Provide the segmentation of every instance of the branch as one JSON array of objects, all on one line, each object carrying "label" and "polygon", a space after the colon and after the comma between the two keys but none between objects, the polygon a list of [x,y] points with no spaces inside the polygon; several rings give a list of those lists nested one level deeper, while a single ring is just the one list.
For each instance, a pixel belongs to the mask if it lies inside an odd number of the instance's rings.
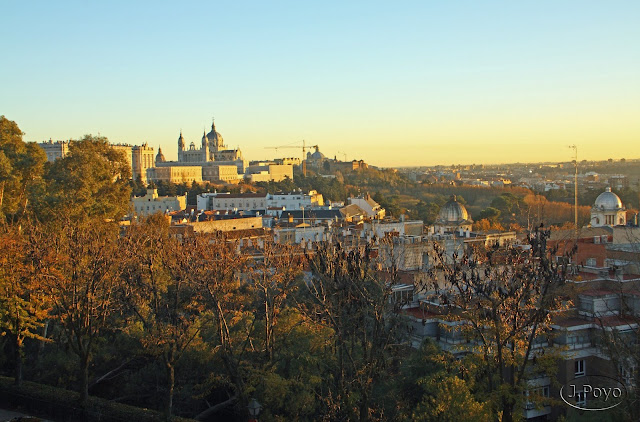
[{"label": "branch", "polygon": [[227,400],[210,407],[194,417],[195,420],[202,421],[207,420],[211,416],[215,414],[224,408],[235,403],[237,401],[238,397],[237,393]]}]

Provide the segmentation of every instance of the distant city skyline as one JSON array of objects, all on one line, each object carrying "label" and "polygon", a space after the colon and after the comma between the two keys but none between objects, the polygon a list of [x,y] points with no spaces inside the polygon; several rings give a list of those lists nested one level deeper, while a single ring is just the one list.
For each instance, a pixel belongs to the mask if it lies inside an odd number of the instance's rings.
[{"label": "distant city skyline", "polygon": [[[185,5],[166,2],[11,2],[4,5],[0,37],[5,40],[0,113],[17,122],[28,141],[60,140],[100,133],[111,141],[160,147],[169,161],[177,159],[177,140],[181,129],[187,143],[199,144],[203,130],[209,130],[212,116],[229,147],[240,146],[246,159],[276,158],[274,150],[266,148],[306,141],[330,157],[361,159],[380,167],[524,162],[571,161],[574,152],[567,145],[578,144],[580,160],[635,159],[640,138],[640,49],[634,48],[640,38],[640,4],[632,1],[614,2],[409,2],[396,5],[379,2],[267,3],[217,4],[191,1]],[[301,151],[283,148],[276,156],[301,156]]]}]

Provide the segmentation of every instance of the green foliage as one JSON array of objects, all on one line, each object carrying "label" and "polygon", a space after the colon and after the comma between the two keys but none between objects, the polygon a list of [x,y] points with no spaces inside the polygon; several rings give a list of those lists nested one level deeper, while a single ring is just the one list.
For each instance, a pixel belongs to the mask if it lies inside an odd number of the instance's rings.
[{"label": "green foliage", "polygon": [[0,214],[5,217],[9,217],[11,221],[18,219],[27,211],[31,191],[40,183],[46,160],[46,155],[40,147],[32,143],[23,143],[22,138],[22,133],[16,123],[0,115]]},{"label": "green foliage", "polygon": [[50,219],[68,218],[72,220],[81,220],[95,217],[118,220],[128,212],[131,189],[129,182],[131,175],[131,169],[122,151],[117,151],[110,146],[106,138],[87,135],[79,141],[71,141],[68,156],[56,160],[48,169],[45,176],[48,182],[48,186],[39,205],[39,216]]},{"label": "green foliage", "polygon": [[467,386],[465,381],[455,376],[447,375],[431,376],[420,381],[421,386],[425,389],[425,396],[422,401],[418,404],[412,415],[412,420],[417,421],[448,421],[452,422],[465,421],[472,422],[491,421],[491,415],[488,403],[481,403],[476,400]]},{"label": "green foliage", "polygon": [[493,207],[489,207],[485,209],[475,218],[478,220],[485,219],[489,220],[496,223],[501,214],[501,211],[498,209]]}]

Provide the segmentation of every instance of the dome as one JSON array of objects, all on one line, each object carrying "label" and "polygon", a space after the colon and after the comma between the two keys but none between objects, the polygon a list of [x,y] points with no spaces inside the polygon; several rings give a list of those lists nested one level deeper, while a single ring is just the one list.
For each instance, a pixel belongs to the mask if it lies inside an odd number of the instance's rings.
[{"label": "dome", "polygon": [[162,163],[166,161],[164,156],[161,150],[161,148],[159,148],[156,157],[156,163]]},{"label": "dome", "polygon": [[324,154],[319,151],[319,148],[316,147],[316,151],[310,155],[311,160],[318,161],[324,160],[325,158]]},{"label": "dome", "polygon": [[623,208],[622,202],[619,197],[615,193],[611,192],[611,188],[607,187],[605,191],[598,196],[595,201],[594,207],[599,209],[610,210],[615,210]]},{"label": "dome", "polygon": [[206,134],[206,139],[208,140],[210,147],[215,147],[224,148],[224,142],[222,136],[219,132],[216,131],[214,122],[212,122],[212,126],[210,132]]},{"label": "dome", "polygon": [[456,196],[452,195],[450,200],[441,207],[439,214],[439,222],[447,224],[447,223],[452,224],[460,223],[469,220],[469,216],[467,211],[465,207],[456,200]]}]

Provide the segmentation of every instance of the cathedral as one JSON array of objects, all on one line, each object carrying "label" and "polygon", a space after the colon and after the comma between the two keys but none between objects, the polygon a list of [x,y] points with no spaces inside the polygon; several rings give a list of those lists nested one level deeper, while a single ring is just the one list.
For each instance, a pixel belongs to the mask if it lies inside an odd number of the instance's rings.
[{"label": "cathedral", "polygon": [[154,167],[147,170],[148,180],[155,182],[190,183],[213,182],[238,183],[244,179],[251,182],[264,181],[281,181],[288,177],[293,180],[293,166],[280,164],[256,165],[249,166],[239,149],[227,149],[222,136],[215,128],[215,122],[212,122],[211,131],[203,134],[199,148],[193,141],[187,146],[181,130],[178,140],[178,161],[166,161],[161,149],[158,150]]},{"label": "cathedral", "polygon": [[203,134],[201,141],[201,145],[198,149],[193,141],[187,149],[186,143],[181,131],[178,140],[178,163],[185,165],[201,164],[212,162],[223,162],[226,164],[235,164],[238,168],[238,173],[244,173],[246,163],[239,149],[227,149],[222,136],[215,128],[215,122],[212,122],[211,131]]},{"label": "cathedral", "polygon": [[244,159],[239,149],[226,149],[222,135],[215,130],[215,123],[212,123],[211,132],[203,134],[200,148],[196,147],[195,143],[191,142],[188,149],[181,130],[178,140],[178,161],[166,161],[160,148],[157,154],[154,167],[147,171],[150,181],[163,181],[177,183],[189,183],[194,182],[199,183],[205,181],[236,183],[241,179],[247,167],[247,163]]},{"label": "cathedral", "polygon": [[198,164],[216,161],[221,162],[235,162],[238,167],[238,172],[243,174],[245,165],[240,149],[227,149],[222,136],[215,128],[215,122],[212,122],[211,131],[203,134],[200,149],[192,141],[187,150],[184,138],[181,131],[178,140],[178,162],[186,164]]}]

